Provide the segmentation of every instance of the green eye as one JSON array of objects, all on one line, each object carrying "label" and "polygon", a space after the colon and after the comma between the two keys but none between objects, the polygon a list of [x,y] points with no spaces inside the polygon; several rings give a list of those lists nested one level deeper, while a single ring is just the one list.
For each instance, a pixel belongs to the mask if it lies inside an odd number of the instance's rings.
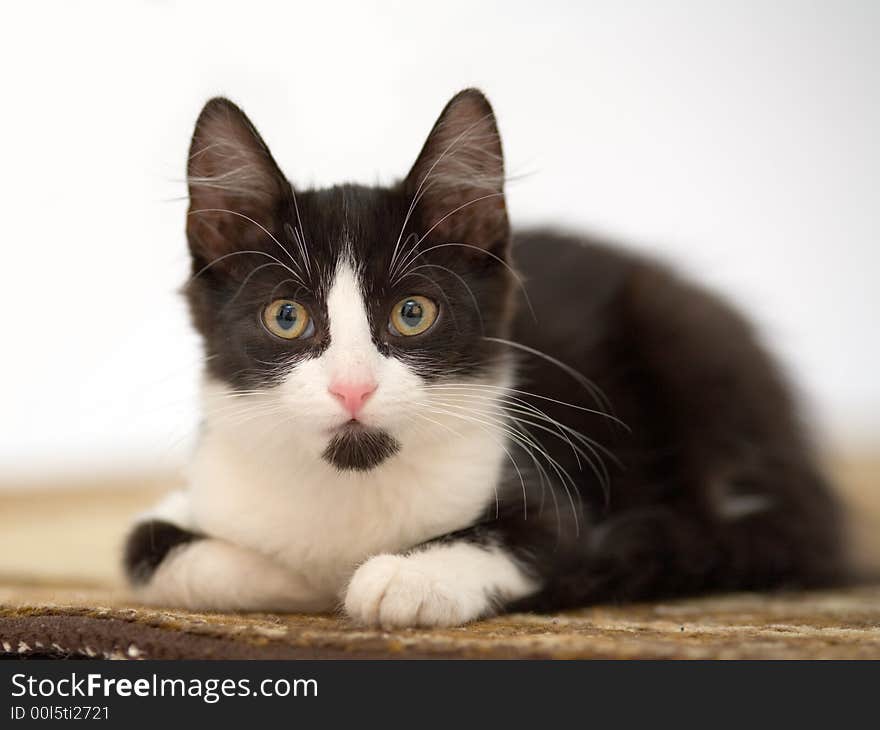
[{"label": "green eye", "polygon": [[293,300],[280,299],[274,301],[263,310],[263,322],[270,333],[284,339],[292,340],[311,333],[314,329],[307,311],[304,306]]},{"label": "green eye", "polygon": [[389,321],[389,329],[394,334],[405,336],[411,336],[423,333],[437,320],[438,309],[435,303],[423,296],[413,295],[405,298],[396,303],[392,309]]}]

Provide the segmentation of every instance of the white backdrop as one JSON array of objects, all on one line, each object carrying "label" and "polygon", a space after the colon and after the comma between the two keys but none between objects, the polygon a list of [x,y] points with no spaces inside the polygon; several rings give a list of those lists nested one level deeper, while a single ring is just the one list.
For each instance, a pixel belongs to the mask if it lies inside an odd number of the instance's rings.
[{"label": "white backdrop", "polygon": [[880,4],[872,2],[507,2],[499,3],[172,3],[29,3],[6,7],[3,13],[0,199],[2,218],[0,479],[137,464],[159,467],[178,463],[197,424],[195,394],[199,352],[177,290],[187,274],[182,176],[191,127],[204,100],[221,92],[240,103],[260,128],[287,173],[299,186],[343,181],[386,182],[406,171],[446,98],[463,86],[481,86],[496,106],[511,174],[524,176],[508,190],[515,224],[548,223],[608,232],[673,261],[728,293],[755,317],[806,393],[822,433],[834,443],[876,442],[880,424],[880,349],[878,345],[876,276],[880,273],[880,51]]}]

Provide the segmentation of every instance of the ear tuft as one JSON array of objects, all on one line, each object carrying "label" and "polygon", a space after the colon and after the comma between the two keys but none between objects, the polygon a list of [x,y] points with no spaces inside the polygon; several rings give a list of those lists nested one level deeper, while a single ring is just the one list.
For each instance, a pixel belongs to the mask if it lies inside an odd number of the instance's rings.
[{"label": "ear tuft", "polygon": [[452,98],[439,117],[405,183],[408,192],[419,199],[417,207],[424,226],[438,236],[487,249],[504,249],[510,236],[503,193],[504,183],[504,163],[500,137],[492,108],[485,96],[477,89],[466,89]]},{"label": "ear tuft", "polygon": [[204,107],[197,121],[190,148],[187,174],[190,202],[187,230],[194,256],[213,258],[234,246],[236,229],[242,225],[243,215],[255,219],[263,225],[289,190],[289,185],[271,155],[267,146],[243,111],[228,99],[218,97],[210,100]]}]

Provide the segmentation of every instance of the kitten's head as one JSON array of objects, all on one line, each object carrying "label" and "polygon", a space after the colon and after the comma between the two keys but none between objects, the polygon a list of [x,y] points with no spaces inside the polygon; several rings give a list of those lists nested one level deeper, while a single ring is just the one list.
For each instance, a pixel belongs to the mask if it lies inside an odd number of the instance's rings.
[{"label": "kitten's head", "polygon": [[505,337],[511,321],[513,275],[508,262],[510,234],[503,193],[504,170],[500,140],[490,105],[480,91],[466,90],[451,99],[433,128],[411,171],[401,182],[389,188],[343,185],[321,190],[297,190],[285,178],[259,134],[241,110],[225,99],[210,100],[199,117],[191,146],[188,171],[190,202],[186,228],[194,271],[186,289],[196,327],[204,338],[209,379],[208,427],[212,417],[274,422],[283,439],[289,438],[341,469],[371,469],[406,447],[408,432],[426,433],[437,418],[436,397],[446,384],[497,383],[505,371],[502,352],[492,338]]}]

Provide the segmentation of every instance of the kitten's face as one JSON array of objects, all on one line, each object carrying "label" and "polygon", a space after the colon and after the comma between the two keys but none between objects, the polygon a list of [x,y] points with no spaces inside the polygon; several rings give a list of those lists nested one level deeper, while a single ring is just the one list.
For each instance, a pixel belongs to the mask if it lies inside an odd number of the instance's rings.
[{"label": "kitten's face", "polygon": [[504,370],[498,343],[486,338],[505,337],[511,316],[512,274],[507,263],[509,231],[502,192],[503,170],[500,144],[490,107],[478,91],[459,94],[445,109],[408,177],[397,186],[385,189],[346,185],[325,190],[293,192],[243,113],[226,100],[209,101],[197,124],[190,157],[190,207],[187,229],[195,274],[186,288],[196,325],[204,337],[212,385],[208,388],[208,423],[222,419],[271,425],[278,448],[306,448],[340,469],[371,469],[413,442],[410,433],[429,438],[438,427],[454,433],[455,412],[464,412],[470,390],[448,391],[449,384],[497,382]]}]

